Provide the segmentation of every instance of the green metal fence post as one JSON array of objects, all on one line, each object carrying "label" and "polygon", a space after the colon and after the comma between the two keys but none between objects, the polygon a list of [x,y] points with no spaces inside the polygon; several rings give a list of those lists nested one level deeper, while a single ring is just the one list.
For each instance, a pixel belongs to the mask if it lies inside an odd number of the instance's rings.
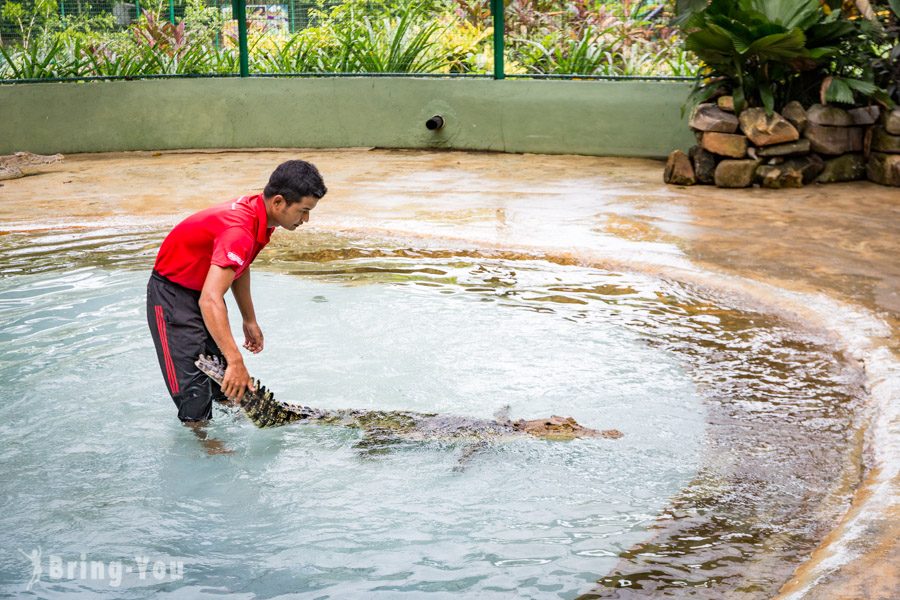
[{"label": "green metal fence post", "polygon": [[65,4],[64,0],[60,0],[60,17],[64,19],[66,15],[65,10]]},{"label": "green metal fence post", "polygon": [[175,23],[174,2],[174,0],[169,0],[169,15],[170,23],[174,25]]},{"label": "green metal fence post", "polygon": [[[217,31],[213,41],[214,43],[214,47],[217,52],[220,48],[220,39],[223,35],[223,27],[224,23],[221,23],[218,31]],[[222,18],[222,4],[221,0],[214,0],[216,1],[212,4],[218,12],[218,16]]]},{"label": "green metal fence post", "polygon": [[240,77],[249,77],[249,63],[247,33],[247,27],[246,0],[232,0],[232,5],[233,17],[237,20],[239,44],[240,70]]},{"label": "green metal fence post", "polygon": [[494,71],[493,75],[495,80],[501,80],[505,78],[504,54],[504,0],[491,0],[491,12],[493,20],[493,39],[494,61]]},{"label": "green metal fence post", "polygon": [[135,7],[136,11],[135,16],[135,21],[139,20],[140,14],[141,16],[141,11],[140,0],[135,0]]},{"label": "green metal fence post", "polygon": [[295,4],[294,0],[290,0],[290,19],[289,21],[290,33],[294,33],[296,28],[295,25]]}]

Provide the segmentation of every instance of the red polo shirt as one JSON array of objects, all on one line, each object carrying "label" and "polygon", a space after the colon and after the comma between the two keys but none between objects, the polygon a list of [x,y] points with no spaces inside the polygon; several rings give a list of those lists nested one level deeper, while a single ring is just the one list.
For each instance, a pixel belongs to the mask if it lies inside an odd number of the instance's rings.
[{"label": "red polo shirt", "polygon": [[156,259],[154,270],[171,281],[190,289],[201,291],[211,265],[234,269],[236,279],[244,273],[261,250],[269,241],[274,228],[267,228],[267,217],[263,195],[247,196],[203,210],[187,218],[176,226],[163,241]]}]

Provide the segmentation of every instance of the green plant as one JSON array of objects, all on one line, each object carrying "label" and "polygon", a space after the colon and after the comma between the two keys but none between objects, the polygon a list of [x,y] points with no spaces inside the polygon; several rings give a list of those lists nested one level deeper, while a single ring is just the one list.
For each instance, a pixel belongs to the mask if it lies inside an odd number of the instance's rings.
[{"label": "green plant", "polygon": [[224,20],[221,12],[216,6],[209,6],[205,0],[186,0],[184,7],[184,17],[182,21],[185,25],[185,30],[195,43],[211,44],[215,43],[222,29]]},{"label": "green plant", "polygon": [[225,74],[238,73],[240,68],[240,58],[239,53],[235,47],[224,47],[212,50],[207,56],[208,63],[207,64],[207,73]]},{"label": "green plant", "polygon": [[443,63],[439,71],[453,73],[489,73],[493,68],[493,61],[492,48],[489,42],[493,32],[492,28],[475,25],[452,14],[446,14],[442,20],[443,28],[442,34],[437,38],[439,46],[435,53],[443,57]]},{"label": "green plant", "polygon": [[886,0],[873,5],[873,15],[880,23],[880,31],[881,37],[877,56],[872,65],[876,84],[883,88],[894,104],[900,103],[900,0]]},{"label": "green plant", "polygon": [[685,48],[681,40],[674,36],[670,36],[660,42],[651,49],[656,51],[652,71],[647,75],[664,75],[682,77],[696,77],[700,69],[695,56]]},{"label": "green plant", "polygon": [[[252,28],[249,34],[251,71],[277,73],[330,72],[390,72],[489,73],[494,69],[488,0],[394,0],[374,3],[369,0],[318,0],[318,7],[311,10],[304,29],[291,35],[277,28]],[[83,4],[60,18],[57,0],[6,0],[1,17],[25,37],[5,47],[0,59],[0,77],[20,77],[15,73],[29,73],[38,77],[72,77],[88,75],[138,77],[142,75],[193,73],[236,73],[239,61],[233,21],[217,7],[207,6],[205,0],[185,0],[183,21],[169,24],[166,0],[148,0],[138,21],[123,30],[111,15],[91,11]],[[672,2],[584,0],[508,0],[506,9],[507,73],[630,74],[681,74],[693,72],[692,57],[681,47],[666,21]]]},{"label": "green plant", "polygon": [[338,71],[351,72],[380,72],[384,73],[433,72],[441,66],[442,58],[437,51],[439,46],[436,37],[443,27],[429,16],[420,5],[411,4],[401,7],[398,16],[385,16],[375,19],[365,16],[360,19],[330,23],[337,45],[332,64]]},{"label": "green plant", "polygon": [[271,45],[264,45],[256,52],[252,54],[254,71],[267,73],[297,73],[320,72],[324,70],[323,47],[318,44],[315,37],[304,31],[290,37],[282,43],[276,39]]},{"label": "green plant", "polygon": [[678,22],[686,34],[685,47],[696,54],[705,65],[688,102],[690,106],[724,90],[734,96],[735,109],[739,112],[746,106],[763,106],[769,113],[790,100],[810,101],[821,95],[824,101],[853,103],[855,93],[864,98],[883,99],[885,93],[874,84],[868,43],[872,38],[872,29],[868,21],[845,19],[839,7],[826,11],[817,0],[713,0],[707,5],[687,10]]},{"label": "green plant", "polygon": [[33,5],[27,8],[21,2],[6,2],[0,12],[0,19],[15,23],[19,30],[23,46],[27,47],[40,29],[44,27],[45,23],[56,15],[58,6],[55,0],[34,0]]},{"label": "green plant", "polygon": [[7,49],[0,45],[0,51],[5,63],[5,69],[11,74],[13,79],[33,79],[67,77],[77,76],[81,74],[84,64],[81,54],[80,44],[77,40],[71,44],[66,43],[57,36],[52,38],[33,41],[26,47]]},{"label": "green plant", "polygon": [[112,48],[109,43],[92,45],[83,48],[83,54],[89,67],[90,74],[94,76],[108,76],[112,77],[127,76],[133,77],[148,73],[151,69],[148,63],[148,56],[137,46],[131,45],[124,50],[118,51]]},{"label": "green plant", "polygon": [[694,75],[697,70],[695,58],[685,51],[673,28],[665,24],[670,16],[666,4],[636,0],[611,3],[602,3],[586,0],[569,3],[556,3],[557,9],[561,4],[565,9],[549,20],[538,17],[525,19],[525,11],[521,8],[514,18],[535,23],[546,33],[539,33],[524,26],[522,34],[508,37],[510,56],[522,62],[531,73],[582,74],[617,76],[648,75]]},{"label": "green plant", "polygon": [[616,63],[608,46],[601,38],[602,32],[596,32],[591,26],[584,30],[579,38],[567,38],[558,32],[545,35],[542,41],[523,39],[516,40],[520,43],[519,52],[524,58],[530,72],[541,73],[559,73],[589,75],[598,74],[612,74],[607,72]]},{"label": "green plant", "polygon": [[184,20],[176,25],[166,21],[160,21],[154,13],[145,11],[142,19],[131,27],[138,50],[135,54],[127,53],[121,55],[143,65],[146,74],[200,74],[210,72],[210,55],[215,51],[206,45],[192,42],[184,29],[186,24]]}]

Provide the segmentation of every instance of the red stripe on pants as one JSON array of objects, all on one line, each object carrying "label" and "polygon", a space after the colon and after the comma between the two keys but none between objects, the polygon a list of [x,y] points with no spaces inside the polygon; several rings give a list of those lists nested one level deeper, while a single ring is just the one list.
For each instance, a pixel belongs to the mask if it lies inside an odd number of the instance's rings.
[{"label": "red stripe on pants", "polygon": [[155,310],[158,330],[163,350],[165,366],[169,381],[170,388],[173,394],[178,393],[179,391],[175,368],[170,354],[167,336],[165,318],[164,320],[163,307],[160,305],[155,305]]}]

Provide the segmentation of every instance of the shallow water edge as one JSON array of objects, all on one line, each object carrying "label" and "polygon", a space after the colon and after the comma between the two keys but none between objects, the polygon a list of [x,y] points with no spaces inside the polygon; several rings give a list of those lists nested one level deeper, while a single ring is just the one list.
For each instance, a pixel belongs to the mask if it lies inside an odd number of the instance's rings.
[{"label": "shallow water edge", "polygon": [[[453,153],[312,151],[301,153],[332,174],[332,194],[314,217],[314,230],[328,235],[397,238],[419,249],[463,247],[548,257],[556,261],[635,270],[689,282],[739,298],[742,304],[794,317],[799,324],[829,334],[851,360],[863,363],[870,400],[858,423],[866,444],[857,467],[866,467],[867,480],[843,526],[846,533],[827,538],[816,559],[786,591],[796,597],[830,593],[854,584],[853,567],[875,552],[896,566],[897,547],[890,524],[896,509],[897,487],[897,402],[897,281],[898,209],[887,190],[866,184],[829,187],[827,195],[813,187],[784,195],[757,190],[733,192],[667,189],[658,183],[660,164],[654,161]],[[129,221],[141,213],[151,219],[203,207],[213,195],[234,195],[234,189],[252,190],[275,161],[298,154],[273,152],[248,155],[106,155],[74,157],[43,175],[8,183],[0,190],[6,231],[50,224],[60,212],[41,210],[54,196],[70,198],[60,222],[106,218]],[[184,176],[202,184],[202,194],[184,190]],[[875,580],[891,581],[897,574],[892,570]]]}]

